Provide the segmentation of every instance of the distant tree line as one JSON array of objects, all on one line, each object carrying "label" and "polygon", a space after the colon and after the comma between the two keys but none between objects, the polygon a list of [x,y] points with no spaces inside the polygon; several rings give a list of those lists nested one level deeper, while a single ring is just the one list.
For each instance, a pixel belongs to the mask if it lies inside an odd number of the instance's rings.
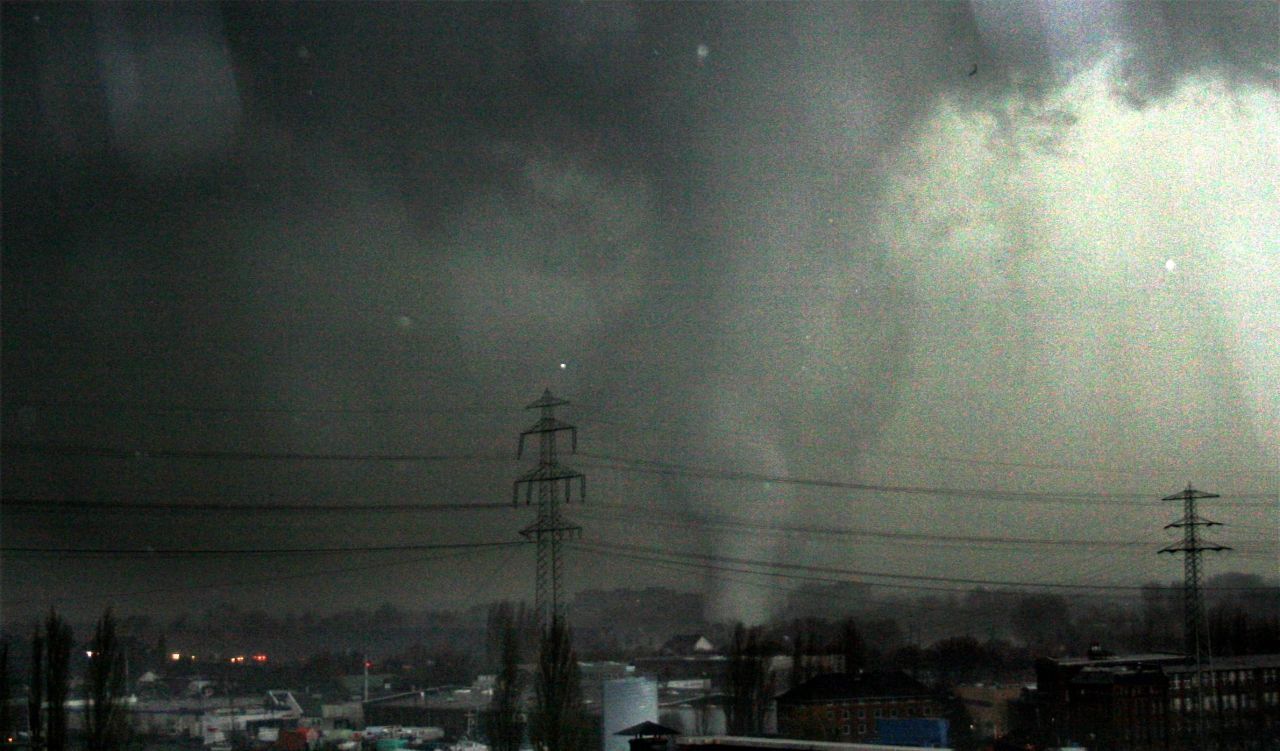
[{"label": "distant tree line", "polygon": [[[790,614],[778,622],[821,624],[822,641],[834,642],[834,625],[854,617],[862,628],[868,656],[880,658],[907,645],[927,645],[949,637],[971,636],[985,643],[1007,644],[1035,655],[1083,654],[1094,643],[1114,652],[1180,651],[1182,647],[1182,584],[1149,584],[1133,595],[1094,593],[1079,597],[1050,592],[998,590],[979,587],[963,593],[927,596],[913,599],[873,596],[864,589],[842,585],[803,587],[804,595],[791,598]],[[1255,575],[1230,573],[1211,577],[1205,584],[1206,615],[1217,654],[1272,653],[1280,650],[1280,588]]]}]

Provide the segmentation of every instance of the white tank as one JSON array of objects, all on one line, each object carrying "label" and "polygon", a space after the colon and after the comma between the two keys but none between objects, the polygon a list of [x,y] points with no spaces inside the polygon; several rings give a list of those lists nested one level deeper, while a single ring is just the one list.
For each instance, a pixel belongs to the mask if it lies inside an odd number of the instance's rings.
[{"label": "white tank", "polygon": [[603,688],[602,747],[604,751],[629,751],[628,738],[614,735],[619,731],[645,721],[658,722],[658,694],[656,681],[646,678],[624,678],[604,681]]}]

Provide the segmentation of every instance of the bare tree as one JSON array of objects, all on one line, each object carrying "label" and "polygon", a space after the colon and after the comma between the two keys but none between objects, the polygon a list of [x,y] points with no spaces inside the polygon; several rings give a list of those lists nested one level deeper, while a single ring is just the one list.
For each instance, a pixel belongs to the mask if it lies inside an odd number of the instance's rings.
[{"label": "bare tree", "polygon": [[522,683],[519,665],[520,659],[520,639],[515,616],[509,605],[491,622],[492,627],[500,631],[499,663],[494,695],[489,718],[489,745],[495,751],[519,751],[524,729],[521,714]]},{"label": "bare tree", "polygon": [[10,737],[14,728],[10,705],[11,689],[8,660],[9,648],[9,642],[7,638],[0,641],[0,736],[6,739]]},{"label": "bare tree", "polygon": [[773,691],[772,680],[769,670],[759,627],[748,629],[739,622],[735,627],[730,648],[728,672],[726,718],[729,734],[734,735],[759,735],[763,733],[765,713]]},{"label": "bare tree", "polygon": [[124,664],[125,657],[116,634],[116,623],[109,607],[97,623],[90,649],[90,662],[85,686],[86,698],[85,727],[87,751],[115,751],[125,745],[128,729]]},{"label": "bare tree", "polygon": [[572,648],[569,628],[559,617],[554,617],[548,629],[543,632],[539,658],[539,670],[536,683],[536,705],[529,724],[530,738],[535,751],[584,751],[587,746],[588,728],[582,700],[577,660]]},{"label": "bare tree", "polygon": [[38,626],[33,629],[32,646],[31,674],[28,695],[28,725],[31,738],[31,748],[35,751],[40,751],[43,744],[43,717],[42,708],[44,700],[44,637]]},{"label": "bare tree", "polygon": [[805,682],[808,678],[805,662],[807,650],[806,633],[798,620],[793,623],[792,644],[792,662],[788,682],[788,687],[793,689]]},{"label": "bare tree", "polygon": [[45,636],[45,696],[47,707],[45,729],[45,740],[47,751],[65,751],[67,740],[67,721],[66,702],[68,698],[70,681],[69,668],[73,637],[71,627],[55,612],[51,611],[46,621]]},{"label": "bare tree", "polygon": [[859,630],[853,618],[846,618],[841,625],[839,640],[839,648],[844,660],[844,672],[849,673],[856,673],[865,666],[866,658],[866,652],[865,643]]}]

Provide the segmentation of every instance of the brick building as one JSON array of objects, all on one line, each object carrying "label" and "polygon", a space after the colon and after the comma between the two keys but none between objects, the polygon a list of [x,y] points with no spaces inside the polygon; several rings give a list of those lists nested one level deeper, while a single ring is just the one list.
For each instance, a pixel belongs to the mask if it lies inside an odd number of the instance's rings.
[{"label": "brick building", "polygon": [[877,721],[886,718],[908,718],[941,717],[942,707],[935,693],[919,682],[900,671],[867,671],[856,673],[837,673],[820,675],[777,697],[778,732],[783,737],[821,741],[870,742],[878,737]]},{"label": "brick building", "polygon": [[[1077,742],[1095,750],[1169,751],[1193,747],[1191,728],[1194,722],[1194,669],[1182,655],[1153,654],[1112,657],[1045,659],[1037,661],[1037,687],[1022,703],[1023,733],[1049,744]],[[1215,659],[1202,666],[1205,685],[1202,699],[1206,739],[1220,749],[1254,749],[1280,743],[1280,655],[1259,655]]]}]

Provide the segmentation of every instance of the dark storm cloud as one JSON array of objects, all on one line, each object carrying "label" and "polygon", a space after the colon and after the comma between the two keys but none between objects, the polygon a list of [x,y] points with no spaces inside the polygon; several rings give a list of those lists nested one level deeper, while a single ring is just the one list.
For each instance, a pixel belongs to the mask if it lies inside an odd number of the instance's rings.
[{"label": "dark storm cloud", "polygon": [[1125,8],[1123,31],[1135,48],[1122,90],[1129,101],[1136,104],[1148,103],[1170,93],[1184,77],[1201,73],[1219,75],[1236,85],[1257,84],[1274,88],[1280,80],[1280,57],[1277,53],[1277,38],[1280,34],[1280,3],[1251,1],[1208,4],[1193,2],[1137,3]]},{"label": "dark storm cloud", "polygon": [[[652,457],[669,451],[769,473],[853,474],[864,449],[894,430],[912,401],[946,378],[919,372],[920,341],[951,347],[953,368],[972,368],[975,402],[989,373],[968,360],[972,330],[992,329],[990,310],[931,310],[938,284],[981,285],[980,259],[956,251],[952,277],[894,245],[882,217],[946,103],[969,118],[994,117],[1006,140],[1041,152],[1077,130],[1078,114],[1046,102],[1118,45],[1124,60],[1110,83],[1129,103],[1159,104],[1194,77],[1218,77],[1239,89],[1275,85],[1276,4],[969,3],[672,4],[275,3],[4,5],[5,440],[258,450],[387,452],[447,449],[506,454],[523,405],[548,384],[617,423],[593,425],[602,448]],[[104,498],[223,497],[356,500],[413,497],[488,500],[504,494],[508,468],[137,463],[6,456],[6,492]],[[525,517],[468,517],[460,522],[308,521],[294,533],[279,519],[145,521],[111,528],[5,514],[6,533],[88,545],[273,539],[296,533],[317,541],[509,537]],[[1015,237],[999,269],[1015,268],[1046,242],[1036,229],[1044,209],[974,197],[974,213]],[[642,483],[633,492],[687,506],[726,505],[724,488],[680,480],[658,489]],[[785,518],[812,500],[769,487],[752,490],[741,511],[762,520]],[[941,245],[967,225],[949,204],[935,217],[925,194],[900,221],[935,228]],[[939,425],[918,425],[921,446],[976,417],[941,405]],[[233,407],[227,414],[145,414],[109,405]],[[1016,363],[1041,354],[1027,330],[1004,343]],[[724,612],[763,611],[767,603],[724,591]],[[1038,421],[1045,434],[1093,427],[1051,413]],[[96,574],[120,590],[144,574],[141,566]],[[62,570],[29,566],[42,588],[58,589]],[[1268,452],[1266,435],[1241,439],[1244,453]],[[237,414],[243,407],[279,407],[286,412]],[[83,411],[38,406],[50,402],[91,405]],[[724,536],[722,550],[757,543]],[[1015,417],[1022,405],[988,405]],[[940,171],[959,156],[932,156]],[[836,460],[813,445],[842,447]],[[225,563],[227,577],[249,568]],[[656,422],[676,432],[644,432]]]}]

